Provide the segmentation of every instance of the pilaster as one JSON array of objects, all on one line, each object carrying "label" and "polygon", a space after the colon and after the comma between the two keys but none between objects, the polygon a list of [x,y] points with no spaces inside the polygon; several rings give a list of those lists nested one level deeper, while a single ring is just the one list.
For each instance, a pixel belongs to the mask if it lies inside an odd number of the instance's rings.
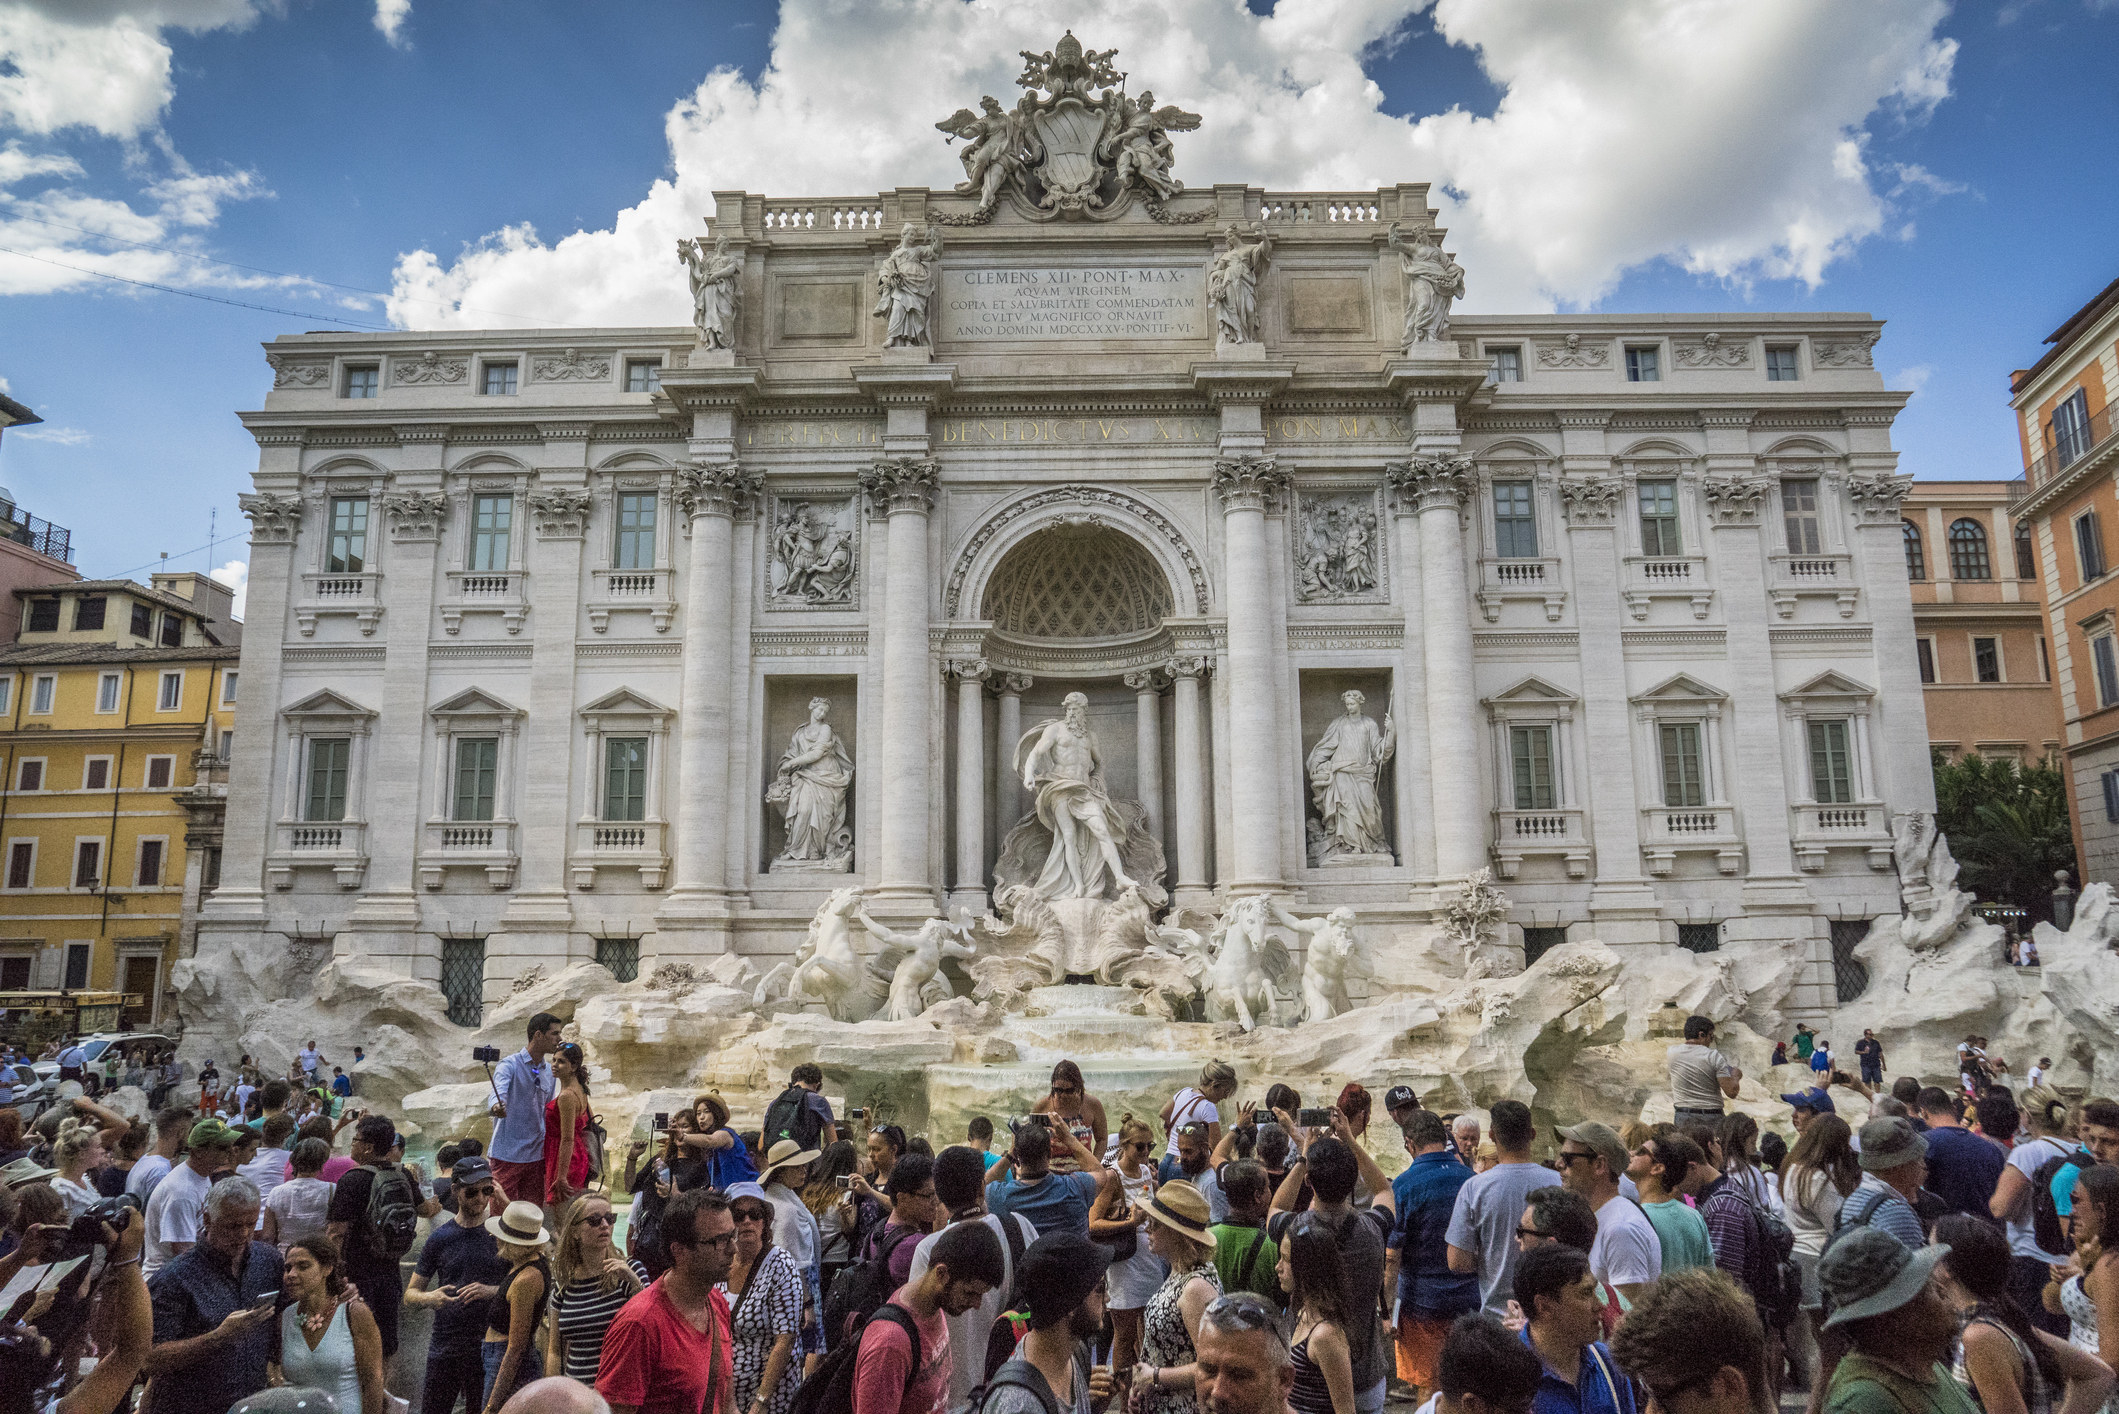
[{"label": "pilaster", "polygon": [[1233,874],[1223,882],[1233,893],[1277,890],[1283,887],[1281,771],[1284,756],[1275,639],[1279,615],[1273,597],[1271,576],[1265,571],[1269,553],[1264,514],[1284,493],[1288,479],[1271,458],[1242,454],[1216,460],[1213,476],[1223,513],[1228,635],[1227,668],[1231,741],[1243,744],[1232,756],[1230,825],[1233,836]]}]

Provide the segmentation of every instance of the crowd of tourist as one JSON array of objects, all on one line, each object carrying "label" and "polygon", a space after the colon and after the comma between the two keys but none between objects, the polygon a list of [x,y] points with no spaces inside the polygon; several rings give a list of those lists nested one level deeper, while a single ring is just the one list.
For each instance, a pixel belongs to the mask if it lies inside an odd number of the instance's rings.
[{"label": "crowd of tourist", "polygon": [[[946,1143],[829,1103],[820,1066],[798,1065],[755,1129],[741,1129],[718,1094],[653,1120],[653,1138],[603,1160],[584,1055],[544,1013],[494,1072],[491,1138],[443,1144],[432,1181],[408,1163],[393,1125],[275,1076],[228,1108],[173,1105],[138,1124],[82,1093],[24,1126],[0,1109],[4,1396],[24,1410],[214,1414],[237,1408],[396,1414],[393,1379],[430,1414],[1092,1414],[1380,1414],[1392,1385],[1437,1414],[1770,1414],[1786,1390],[1837,1414],[2098,1414],[2111,1408],[2119,1330],[2119,1101],[2008,1088],[1970,1037],[1972,1094],[1900,1075],[1884,1089],[1882,1046],[1856,1044],[1863,1080],[1836,1070],[1785,1096],[1794,1146],[1729,1107],[1743,1076],[1700,1017],[1669,1050],[1672,1123],[1538,1125],[1526,1104],[1503,1100],[1478,1119],[1428,1110],[1410,1088],[1349,1086],[1317,1108],[1282,1083],[1239,1099],[1239,1075],[1218,1061],[1147,1120],[1093,1095],[1080,1066],[1063,1061],[1030,1112]],[[430,1316],[423,1369],[395,1362],[406,1307]],[[1380,1108],[1404,1160],[1366,1135]],[[1807,1031],[1790,1046],[1830,1054]]]}]

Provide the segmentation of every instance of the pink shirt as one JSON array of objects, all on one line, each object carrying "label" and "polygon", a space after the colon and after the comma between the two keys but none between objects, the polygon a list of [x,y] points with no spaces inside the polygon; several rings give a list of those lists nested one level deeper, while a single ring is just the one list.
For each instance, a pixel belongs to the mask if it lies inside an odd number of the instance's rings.
[{"label": "pink shirt", "polygon": [[[348,1172],[356,1166],[349,1156],[334,1156],[325,1162],[317,1176],[324,1182],[335,1183]],[[284,1168],[284,1180],[292,1180],[294,1172],[292,1163],[290,1159]]]},{"label": "pink shirt", "polygon": [[862,1331],[854,1378],[853,1414],[932,1414],[943,1407],[952,1368],[947,1320],[940,1310],[924,1319],[911,1309],[906,1287],[901,1287],[890,1300],[911,1314],[921,1337],[920,1371],[912,1377],[912,1350],[906,1332],[888,1318],[872,1317]]}]

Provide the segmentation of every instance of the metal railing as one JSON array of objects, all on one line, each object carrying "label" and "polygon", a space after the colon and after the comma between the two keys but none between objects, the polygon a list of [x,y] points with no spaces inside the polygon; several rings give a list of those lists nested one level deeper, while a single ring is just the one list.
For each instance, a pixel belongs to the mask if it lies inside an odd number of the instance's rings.
[{"label": "metal railing", "polygon": [[2109,405],[2089,417],[2079,430],[2070,429],[2066,435],[2057,434],[2053,423],[2048,421],[2043,430],[2044,451],[2032,460],[2028,470],[2028,482],[2035,487],[2057,477],[2095,450],[2111,436],[2113,408]]},{"label": "metal railing", "polygon": [[71,564],[70,530],[33,516],[16,506],[0,504],[0,537],[26,547],[37,553]]}]

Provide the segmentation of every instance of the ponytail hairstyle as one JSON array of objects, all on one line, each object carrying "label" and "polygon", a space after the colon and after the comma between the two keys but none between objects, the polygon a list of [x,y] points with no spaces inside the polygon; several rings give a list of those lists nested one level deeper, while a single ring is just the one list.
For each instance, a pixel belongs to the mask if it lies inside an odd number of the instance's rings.
[{"label": "ponytail hairstyle", "polygon": [[2049,1085],[2041,1084],[2026,1091],[2020,1098],[2018,1107],[2025,1122],[2037,1137],[2063,1137],[2066,1132],[2069,1113],[2069,1102],[2061,1093]]},{"label": "ponytail hairstyle", "polygon": [[2009,1291],[2011,1256],[2008,1240],[2001,1230],[1983,1218],[1952,1212],[1938,1221],[1934,1239],[1950,1248],[1942,1264],[1975,1298],[1974,1319],[1983,1319],[2008,1331],[2031,1354],[2048,1388],[2057,1389],[2067,1381],[2057,1362],[2039,1339],[2027,1315]]}]

